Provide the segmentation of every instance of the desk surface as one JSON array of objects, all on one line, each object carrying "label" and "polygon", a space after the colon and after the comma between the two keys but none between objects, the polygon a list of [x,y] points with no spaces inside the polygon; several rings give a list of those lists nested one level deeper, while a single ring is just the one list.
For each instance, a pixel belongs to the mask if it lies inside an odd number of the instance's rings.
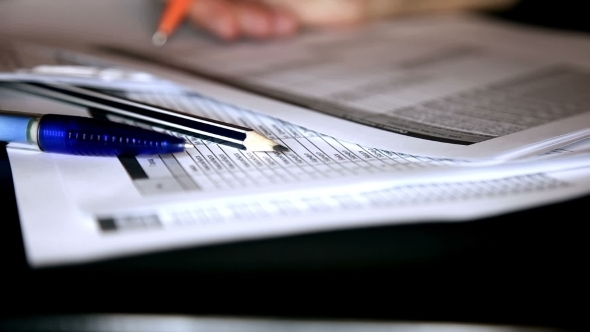
[{"label": "desk surface", "polygon": [[[5,201],[1,236],[3,270],[4,302],[11,304],[0,316],[75,313],[181,313],[193,315],[275,316],[290,317],[469,322],[574,327],[584,325],[585,314],[575,301],[585,293],[588,274],[585,270],[586,252],[584,216],[590,201],[590,195],[574,200],[467,223],[445,224],[426,223],[419,225],[371,228],[321,233],[173,251],[69,267],[33,270],[26,264],[9,166],[4,148],[0,153],[0,185]],[[503,18],[552,27],[590,31],[588,24],[579,19],[564,20],[564,16],[547,14],[560,12],[539,1],[541,11],[531,14],[532,1],[525,1],[512,11],[497,14]],[[581,15],[573,8],[569,8],[573,15]]]}]

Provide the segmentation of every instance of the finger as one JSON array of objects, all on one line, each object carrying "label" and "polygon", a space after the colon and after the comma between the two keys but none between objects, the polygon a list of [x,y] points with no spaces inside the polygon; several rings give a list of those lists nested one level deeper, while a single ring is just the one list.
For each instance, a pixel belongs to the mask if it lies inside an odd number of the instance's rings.
[{"label": "finger", "polygon": [[271,28],[273,36],[285,36],[290,35],[294,33],[298,30],[299,26],[299,22],[294,14],[286,10],[278,8],[273,8]]},{"label": "finger", "polygon": [[240,28],[234,14],[234,4],[232,1],[224,0],[195,0],[189,11],[188,16],[189,20],[196,24],[198,26],[208,31],[221,39],[230,40],[237,38],[240,33]]},{"label": "finger", "polygon": [[247,37],[261,38],[270,37],[273,35],[274,23],[274,11],[269,7],[253,1],[234,0],[233,3],[233,13],[239,28],[240,34]]},{"label": "finger", "polygon": [[[299,22],[304,25],[311,26],[326,26],[361,22],[366,16],[367,7],[376,0],[260,0],[268,5],[283,8],[294,14]],[[382,1],[391,1],[389,0],[379,0]]]},{"label": "finger", "polygon": [[295,15],[282,8],[267,5],[258,0],[233,0],[235,5],[234,8],[234,15],[238,23],[241,35],[248,37],[263,38],[288,35],[294,33],[298,27],[298,22]]}]

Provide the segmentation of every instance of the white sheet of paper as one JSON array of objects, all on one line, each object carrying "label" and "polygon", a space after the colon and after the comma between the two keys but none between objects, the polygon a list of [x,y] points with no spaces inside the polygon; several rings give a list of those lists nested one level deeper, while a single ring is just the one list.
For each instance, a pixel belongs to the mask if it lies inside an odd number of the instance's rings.
[{"label": "white sheet of paper", "polygon": [[[220,43],[197,33],[186,24],[163,48],[154,47],[149,41],[161,9],[159,2],[129,1],[123,5],[111,0],[97,4],[79,4],[66,0],[58,0],[47,9],[45,15],[34,20],[26,15],[28,5],[2,4],[8,16],[0,25],[7,34],[54,42],[65,48],[94,47],[89,52],[125,66],[179,82],[200,94],[273,116],[303,127],[351,142],[392,151],[432,157],[479,160],[494,158],[501,160],[527,157],[552,150],[590,136],[590,117],[586,88],[590,75],[590,45],[588,36],[530,28],[472,15],[419,16],[375,23],[350,30],[313,31],[287,40],[259,42]],[[78,20],[87,22],[82,28],[78,21],[60,22],[60,8],[75,8]],[[45,6],[37,1],[25,0],[24,3]]]},{"label": "white sheet of paper", "polygon": [[[19,150],[10,150],[10,159],[14,175],[22,228],[28,261],[33,267],[78,263],[152,252],[227,242],[350,228],[425,222],[465,221],[566,200],[588,193],[590,185],[590,168],[587,155],[575,162],[559,160],[557,165],[536,163],[523,169],[504,169],[500,166],[461,174],[432,175],[421,178],[393,180],[389,188],[374,190],[396,176],[382,177],[380,181],[352,181],[347,184],[341,181],[328,184],[307,183],[307,188],[291,188],[287,184],[280,190],[227,190],[223,192],[177,193],[161,194],[140,199],[141,193],[119,164],[111,159],[94,160],[44,154],[31,155]],[[134,205],[128,200],[123,204],[115,199],[124,194],[132,194],[137,201]],[[554,169],[543,173],[544,168]]]},{"label": "white sheet of paper", "polygon": [[196,91],[226,102],[234,103],[340,139],[388,150],[425,156],[479,160],[494,158],[504,160],[528,156],[551,150],[590,136],[590,98],[586,92],[590,77],[590,38],[577,35],[561,35],[509,25],[472,16],[442,16],[382,22],[351,31],[314,32],[284,41],[257,43],[222,44],[202,39],[178,38],[162,49],[143,44],[103,45],[98,54],[113,56],[115,62],[152,72],[155,68],[137,61],[136,56],[185,73],[159,71],[159,75],[177,81],[188,73],[214,81],[226,89],[205,81],[188,79],[184,82]]},{"label": "white sheet of paper", "polygon": [[[128,96],[157,104],[199,111],[201,115],[227,120],[240,121],[259,129],[292,149],[286,153],[252,153],[195,140],[195,148],[179,154],[121,159],[96,157],[79,157],[45,153],[17,148],[8,148],[27,256],[31,266],[46,266],[84,262],[166,249],[326,230],[425,221],[467,220],[571,198],[588,192],[590,178],[587,145],[580,143],[553,155],[534,162],[508,163],[493,166],[469,166],[452,160],[423,158],[355,145],[297,127],[279,120],[224,104],[180,90],[174,94],[133,91]],[[39,98],[23,98],[22,93],[0,89],[1,105],[26,111],[39,110],[69,114],[85,114],[85,109]]]},{"label": "white sheet of paper", "polygon": [[[82,157],[48,154],[13,146],[9,152],[27,257],[31,265],[36,267],[84,262],[169,249],[326,230],[427,221],[465,221],[574,198],[588,193],[590,186],[590,161],[586,136],[582,128],[588,127],[584,113],[550,123],[546,131],[538,127],[471,145],[479,147],[477,152],[436,144],[443,156],[454,155],[456,159],[423,157],[402,152],[406,150],[428,152],[428,144],[413,145],[402,135],[395,135],[396,152],[357,143],[362,140],[378,143],[383,132],[302,107],[247,92],[239,89],[147,63],[106,53],[90,50],[87,54],[104,56],[103,60],[181,83],[193,92],[178,90],[164,81],[154,80],[154,85],[129,81],[111,81],[111,87],[132,90],[131,97],[212,117],[248,124],[291,148],[289,153],[249,153],[193,140],[195,148],[182,154],[125,159]],[[525,48],[503,47],[495,37],[506,28],[468,19],[441,24],[454,36],[466,38],[467,31],[490,40],[483,48],[484,59],[502,67],[492,81],[516,73],[506,68],[540,68],[555,61],[555,52],[540,53],[535,61],[513,61],[527,59],[532,54]],[[578,49],[580,39],[519,31],[504,35],[511,43],[526,40],[540,49],[551,49],[558,43],[567,63],[577,68],[573,72],[565,70],[565,81],[585,82],[584,67],[588,58],[585,46]],[[0,106],[27,111],[87,114],[84,109],[33,98],[23,98],[13,91],[0,91]],[[516,163],[489,164],[458,161],[463,158],[482,160],[521,149],[528,144],[532,148],[511,156],[518,157],[550,150],[542,156]],[[142,50],[143,39],[111,40],[105,36],[84,42],[128,48],[127,52]],[[400,38],[432,27],[401,21],[390,33]],[[66,49],[88,49],[69,44],[61,55],[67,54],[67,64],[98,65],[93,58],[75,56]],[[477,87],[486,82],[476,69],[471,81],[463,77],[457,81]],[[466,58],[459,56],[461,66],[472,63],[473,50],[467,47]],[[106,81],[78,77],[66,79],[84,80],[103,88]],[[460,47],[446,54],[452,59],[466,50]],[[194,52],[194,41],[188,41],[187,52]],[[171,50],[187,40],[179,37]],[[417,44],[417,50],[427,51],[429,46]],[[412,43],[399,56],[408,56]],[[543,150],[533,146],[540,141],[545,143]],[[228,63],[235,54],[227,48]],[[150,49],[147,56],[162,57]],[[355,131],[350,141],[341,138]],[[551,141],[561,135],[570,135],[565,139]],[[179,58],[165,58],[177,64]],[[136,27],[129,31],[146,33]],[[208,48],[212,46],[205,40],[200,40]],[[485,52],[493,44],[494,52]],[[95,2],[96,9],[104,4]]]}]

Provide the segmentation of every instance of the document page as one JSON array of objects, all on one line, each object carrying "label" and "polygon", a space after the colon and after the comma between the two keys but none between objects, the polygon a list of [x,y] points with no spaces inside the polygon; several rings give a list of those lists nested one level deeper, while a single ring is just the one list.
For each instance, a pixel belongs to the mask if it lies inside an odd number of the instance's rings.
[{"label": "document page", "polygon": [[[166,78],[177,77],[182,85],[170,82],[152,71],[133,71],[134,66],[112,67],[109,56],[100,59],[62,49],[35,54],[53,57],[55,73],[31,59],[26,67],[23,54],[34,52],[18,48],[19,52],[4,52],[19,61],[5,62],[7,71],[0,74],[0,80],[22,78],[70,82],[185,112],[248,126],[287,146],[288,152],[249,152],[186,137],[193,147],[182,153],[131,158],[84,157],[43,153],[29,147],[10,144],[8,149],[27,258],[31,266],[37,267],[80,263],[162,250],[348,228],[423,222],[466,221],[586,195],[590,186],[590,163],[588,141],[579,139],[574,143],[522,161],[479,163],[467,160],[420,156],[351,142],[258,111],[254,106],[269,107],[277,104],[254,98],[213,83],[175,72],[163,71]],[[88,109],[45,98],[35,97],[7,89],[0,89],[0,108],[39,113],[53,113],[96,116]],[[76,69],[98,69],[83,75],[72,75],[70,65],[84,65]],[[240,96],[229,102],[223,101],[219,96]]]},{"label": "document page", "polygon": [[[78,263],[170,249],[347,228],[400,224],[424,221],[461,221],[562,200],[587,193],[590,186],[588,148],[582,143],[554,153],[558,158],[547,156],[535,162],[527,161],[475,167],[454,160],[425,158],[351,144],[268,117],[198,96],[180,88],[176,93],[126,92],[129,97],[181,109],[199,110],[199,114],[251,125],[286,145],[292,151],[275,153],[261,152],[253,153],[193,139],[194,148],[178,154],[128,158],[82,157],[45,153],[16,146],[8,147],[27,258],[33,267]],[[47,99],[27,97],[16,91],[0,90],[0,107],[24,110],[93,116],[86,109]]]},{"label": "document page", "polygon": [[[530,29],[477,16],[451,15],[386,21],[348,30],[313,31],[290,39],[266,42],[239,42],[229,44],[192,36],[173,38],[165,47],[157,48],[145,43],[122,45],[97,45],[99,51],[133,60],[137,66],[140,60],[154,62],[243,91],[279,101],[281,106],[256,109],[270,115],[334,137],[382,149],[425,156],[473,159],[499,158],[509,159],[546,151],[588,136],[590,123],[588,86],[590,82],[590,37],[555,33]],[[235,101],[235,94],[215,92],[211,96],[229,102]],[[325,121],[319,121],[317,116],[309,116],[310,110],[325,115]],[[199,85],[200,93],[211,93]]]},{"label": "document page", "polygon": [[[584,90],[587,85],[590,54],[588,35],[533,28],[469,14],[429,15],[397,18],[353,28],[307,31],[292,38],[267,41],[224,43],[210,37],[189,24],[183,24],[163,48],[153,47],[151,38],[162,11],[162,1],[132,0],[122,2],[114,0],[85,3],[69,0],[54,0],[50,5],[40,1],[2,2],[0,32],[24,39],[55,43],[65,48],[77,46],[93,47],[91,52],[102,51],[101,57],[109,55],[138,70],[151,73],[160,69],[159,76],[184,83],[196,92],[347,141],[392,151],[425,156],[479,160],[493,158],[504,160],[525,157],[548,151],[588,136],[587,95]],[[32,4],[44,13],[42,17],[29,15]],[[76,12],[75,19],[63,20],[63,11]]]}]

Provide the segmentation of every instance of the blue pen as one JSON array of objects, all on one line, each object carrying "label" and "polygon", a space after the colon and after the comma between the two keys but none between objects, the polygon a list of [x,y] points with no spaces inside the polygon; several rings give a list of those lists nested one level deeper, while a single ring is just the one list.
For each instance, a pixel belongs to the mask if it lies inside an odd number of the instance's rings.
[{"label": "blue pen", "polygon": [[35,114],[23,113],[0,110],[0,141],[32,144],[38,146],[40,150],[47,152],[78,155],[97,156],[133,156],[147,154],[164,154],[184,151],[186,145],[184,139],[146,129],[99,119],[75,116],[52,114]]}]

